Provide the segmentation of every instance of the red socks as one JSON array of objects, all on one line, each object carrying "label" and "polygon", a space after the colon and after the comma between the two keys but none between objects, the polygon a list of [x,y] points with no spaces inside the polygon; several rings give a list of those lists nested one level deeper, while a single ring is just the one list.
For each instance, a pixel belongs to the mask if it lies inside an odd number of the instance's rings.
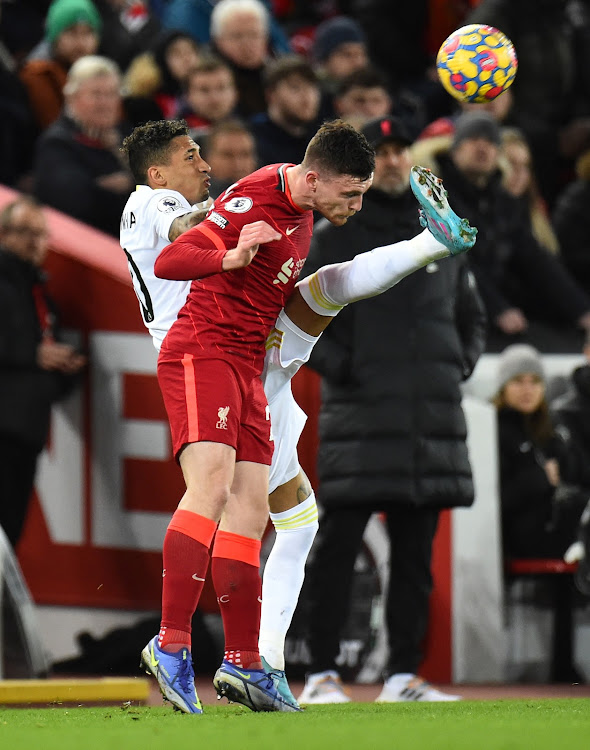
[{"label": "red socks", "polygon": [[217,531],[212,552],[212,577],[223,620],[225,640],[225,653],[224,658],[237,666],[247,669],[262,669],[258,648],[258,642],[260,622],[261,594],[262,589],[259,571],[261,541],[224,531]]},{"label": "red socks", "polygon": [[158,641],[160,648],[171,651],[176,651],[183,647],[191,648],[191,621],[196,608],[203,588],[209,561],[209,548],[217,527],[216,522],[193,512],[179,509],[173,515],[165,536],[163,548],[163,579],[161,628]]}]

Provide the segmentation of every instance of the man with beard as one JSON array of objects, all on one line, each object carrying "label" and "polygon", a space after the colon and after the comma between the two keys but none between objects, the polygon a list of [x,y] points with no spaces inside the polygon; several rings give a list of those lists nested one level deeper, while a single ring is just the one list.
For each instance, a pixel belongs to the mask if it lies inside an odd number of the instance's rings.
[{"label": "man with beard", "polygon": [[[464,258],[456,256],[441,263],[436,259],[379,296],[346,307],[317,341],[308,364],[323,376],[318,463],[319,483],[320,527],[309,572],[309,640],[312,662],[300,703],[348,703],[336,666],[342,629],[347,617],[354,566],[366,526],[373,512],[384,512],[391,545],[386,612],[389,647],[386,681],[378,701],[447,701],[459,698],[439,691],[417,676],[422,656],[421,649],[428,622],[429,597],[432,589],[431,552],[441,509],[472,504],[473,486],[465,439],[466,427],[461,405],[460,383],[470,375],[485,344],[485,317],[472,275],[467,271]],[[376,151],[374,180],[365,197],[363,210],[343,227],[333,227],[323,220],[317,224],[304,271],[306,275],[327,264],[344,261],[359,251],[411,238],[419,227],[410,186],[410,139],[401,122],[389,116],[367,122],[362,131]]]},{"label": "man with beard", "polygon": [[317,129],[320,100],[320,89],[317,76],[310,64],[302,58],[295,56],[286,56],[269,65],[265,75],[265,93],[268,105],[267,111],[254,117],[252,121],[252,130],[255,136],[258,155],[261,164],[271,164],[281,162],[297,163],[301,161],[310,138]]}]

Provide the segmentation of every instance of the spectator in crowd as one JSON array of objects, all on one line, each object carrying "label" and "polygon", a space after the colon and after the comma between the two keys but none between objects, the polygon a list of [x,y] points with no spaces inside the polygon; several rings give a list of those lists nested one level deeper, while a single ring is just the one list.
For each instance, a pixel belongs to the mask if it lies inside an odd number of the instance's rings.
[{"label": "spectator in crowd", "polygon": [[0,183],[23,190],[25,177],[29,175],[32,162],[32,157],[36,135],[36,128],[26,89],[15,71],[15,63],[0,41],[0,120],[2,124],[0,140]]},{"label": "spectator in crowd", "polygon": [[427,125],[419,135],[419,139],[432,138],[442,136],[452,136],[454,131],[456,121],[463,114],[467,112],[487,112],[496,119],[498,123],[502,125],[506,120],[509,114],[513,98],[511,87],[492,100],[484,103],[462,102],[456,102],[455,110],[452,114],[438,118]]},{"label": "spectator in crowd", "polygon": [[[353,570],[367,523],[373,512],[385,512],[391,547],[386,612],[389,647],[388,675],[378,701],[387,702],[410,700],[437,701],[458,699],[440,692],[416,676],[421,660],[421,649],[428,622],[429,597],[432,589],[431,551],[441,509],[472,504],[473,486],[466,445],[466,425],[461,406],[460,383],[471,374],[485,343],[485,317],[475,284],[462,255],[441,263],[433,262],[375,299],[361,301],[342,310],[315,345],[308,364],[323,376],[318,463],[322,516],[308,576],[310,671],[300,703],[338,703],[350,700],[343,689],[336,667],[342,630],[349,607]],[[362,131],[377,151],[373,184],[364,197],[363,210],[338,229],[321,222],[316,227],[304,272],[306,276],[321,266],[347,260],[372,248],[411,238],[420,227],[409,182],[411,160],[409,135],[399,120],[387,117],[367,122]]]},{"label": "spectator in crowd", "polygon": [[196,142],[200,141],[208,132],[211,126],[228,118],[233,114],[237,103],[238,93],[232,70],[226,62],[214,56],[208,56],[201,59],[199,63],[190,71],[187,78],[186,91],[183,102],[178,110],[177,117],[185,120],[191,130],[191,135]]},{"label": "spectator in crowd", "polygon": [[510,0],[483,0],[466,16],[465,23],[484,23],[498,28],[511,39],[517,51],[519,65],[518,74],[512,86],[514,101],[508,122],[524,132],[531,149],[541,192],[551,209],[559,189],[561,172],[590,144],[590,125],[588,104],[590,100],[590,27],[588,3],[574,0],[525,0],[515,3]]},{"label": "spectator in crowd", "polygon": [[[211,15],[217,0],[168,0],[163,16],[165,28],[176,29],[184,29],[201,44],[209,43],[211,39],[210,31]],[[263,0],[264,4],[271,15],[270,20],[270,41],[273,51],[276,55],[286,54],[291,51],[289,40],[283,28],[275,16],[275,7],[269,0]]]},{"label": "spectator in crowd", "polygon": [[46,32],[44,40],[32,51],[20,72],[21,79],[26,86],[38,128],[43,130],[56,120],[60,114],[64,100],[63,90],[70,67],[81,57],[94,54],[98,49],[102,24],[101,17],[91,0],[54,0],[49,9],[46,21]]},{"label": "spectator in crowd", "polygon": [[311,65],[303,58],[296,56],[285,56],[268,64],[265,73],[265,90],[267,102],[267,111],[252,118],[251,128],[255,138],[258,156],[261,164],[270,164],[282,162],[299,163],[302,159],[309,141],[319,126],[318,118],[320,102],[320,90],[317,76]]},{"label": "spectator in crowd", "polygon": [[122,70],[126,70],[133,59],[147,49],[151,48],[160,30],[160,23],[153,13],[151,7],[151,3],[146,0],[94,0],[103,20],[103,30],[99,53],[115,61]]},{"label": "spectator in crowd", "polygon": [[493,400],[498,412],[498,430],[503,548],[506,557],[561,558],[577,536],[580,518],[590,495],[580,487],[581,465],[576,447],[567,431],[556,430],[545,395],[546,379],[541,356],[535,348],[526,344],[512,344],[501,353],[498,365],[497,392]]},{"label": "spectator in crowd", "polygon": [[366,67],[369,63],[369,56],[364,33],[360,25],[353,19],[342,16],[337,16],[324,21],[317,27],[314,37],[312,52],[312,58],[320,75],[324,87],[327,93],[331,95],[335,92],[338,83],[355,71]]},{"label": "spectator in crowd", "polygon": [[518,203],[503,187],[500,166],[501,130],[495,119],[486,112],[463,114],[457,121],[452,142],[444,148],[437,140],[435,149],[425,141],[420,141],[413,155],[418,164],[428,163],[443,179],[456,210],[478,228],[478,241],[469,256],[469,263],[475,275],[494,332],[509,336],[521,335],[527,330],[530,319],[555,326],[578,326],[586,330],[590,328],[590,298],[570,275],[559,259],[542,248],[532,234],[529,217],[523,215]]},{"label": "spectator in crowd", "polygon": [[558,197],[552,216],[553,224],[558,238],[562,261],[581,286],[590,294],[590,250],[588,246],[588,231],[590,231],[590,213],[588,209],[590,198],[590,149],[577,160],[576,167],[577,178],[566,187]]},{"label": "spectator in crowd", "polygon": [[334,110],[337,116],[354,125],[360,127],[370,120],[391,114],[392,108],[392,99],[388,89],[387,81],[381,73],[372,67],[367,67],[355,71],[340,81],[333,98]]},{"label": "spectator in crowd", "polygon": [[501,156],[505,163],[505,169],[503,177],[503,185],[507,192],[519,202],[524,217],[529,217],[533,234],[540,245],[554,254],[559,252],[559,245],[548,215],[547,205],[540,194],[534,173],[530,148],[524,134],[519,130],[512,128],[503,128],[502,133]]},{"label": "spectator in crowd", "polygon": [[259,0],[218,0],[211,15],[211,44],[213,51],[227,61],[233,71],[239,95],[237,107],[237,114],[245,119],[266,110],[263,75],[270,53],[269,42],[270,17],[266,6]]},{"label": "spectator in crowd", "polygon": [[41,201],[69,215],[112,235],[118,236],[120,219],[132,182],[129,172],[124,168],[119,152],[121,142],[120,117],[121,103],[119,70],[114,62],[99,56],[86,56],[72,66],[64,90],[66,99],[63,115],[39,138],[34,168],[34,192]]},{"label": "spectator in crowd", "polygon": [[[149,103],[157,105],[157,114],[150,119],[171,119],[181,104],[189,73],[199,63],[201,55],[195,41],[183,30],[162,31],[151,50],[143,53],[134,58],[125,74],[124,89],[127,100],[135,113],[144,111],[150,113]],[[135,116],[134,120],[141,119]]]},{"label": "spectator in crowd", "polygon": [[202,154],[211,168],[211,183],[209,191],[212,198],[216,198],[231,185],[255,170],[258,166],[258,162],[254,137],[248,127],[239,120],[226,120],[211,127]]},{"label": "spectator in crowd", "polygon": [[565,393],[551,402],[551,415],[560,432],[568,436],[581,458],[579,483],[584,487],[590,490],[590,333],[586,338],[583,350],[586,362],[574,370]]},{"label": "spectator in crowd", "polygon": [[0,498],[0,525],[15,548],[22,534],[33,486],[38,458],[47,440],[51,405],[66,394],[73,385],[75,376],[85,364],[85,358],[67,344],[60,342],[55,307],[47,292],[42,267],[48,248],[48,231],[42,209],[33,199],[21,197],[5,206],[0,212]]}]

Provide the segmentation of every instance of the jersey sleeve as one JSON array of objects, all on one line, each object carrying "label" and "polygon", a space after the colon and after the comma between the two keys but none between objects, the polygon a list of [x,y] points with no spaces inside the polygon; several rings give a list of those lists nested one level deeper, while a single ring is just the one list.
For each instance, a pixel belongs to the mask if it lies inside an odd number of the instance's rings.
[{"label": "jersey sleeve", "polygon": [[161,190],[152,196],[149,208],[149,212],[153,218],[153,226],[157,236],[166,241],[169,241],[169,232],[171,224],[176,218],[192,211],[193,209],[186,199],[179,193],[175,191],[169,191]]},{"label": "jersey sleeve", "polygon": [[252,199],[241,196],[227,201],[217,201],[205,220],[195,227],[185,232],[161,251],[155,263],[155,275],[160,278],[175,280],[192,280],[206,277],[222,271],[223,258],[228,250],[236,247],[242,227],[261,218],[259,210],[255,207]]}]

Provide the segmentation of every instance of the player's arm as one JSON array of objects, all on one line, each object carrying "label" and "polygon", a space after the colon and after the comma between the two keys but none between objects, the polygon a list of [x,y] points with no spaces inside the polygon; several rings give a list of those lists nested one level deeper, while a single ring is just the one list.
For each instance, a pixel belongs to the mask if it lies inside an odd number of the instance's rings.
[{"label": "player's arm", "polygon": [[163,249],[156,260],[154,268],[156,277],[172,280],[190,280],[202,278],[218,273],[234,270],[248,266],[261,245],[281,238],[280,233],[264,221],[256,221],[241,228],[237,244],[233,247],[228,248],[220,236],[204,222],[180,235],[174,242]]},{"label": "player's arm", "polygon": [[214,200],[210,198],[205,206],[177,217],[171,223],[168,233],[168,239],[173,243],[180,235],[199,224],[205,219],[210,208]]}]

